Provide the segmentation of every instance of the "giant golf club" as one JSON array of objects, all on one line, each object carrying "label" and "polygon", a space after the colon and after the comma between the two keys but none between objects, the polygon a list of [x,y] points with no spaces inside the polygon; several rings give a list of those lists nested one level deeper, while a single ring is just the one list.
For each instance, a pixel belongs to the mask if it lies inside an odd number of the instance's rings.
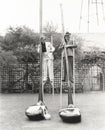
[{"label": "giant golf club", "polygon": [[[59,114],[59,115],[64,122],[72,123],[76,123],[81,121],[81,116],[80,109],[74,106],[73,103],[72,95],[71,88],[71,82],[69,80],[69,70],[68,61],[67,50],[65,46],[66,46],[66,45],[65,41],[63,40],[64,44],[64,50],[66,62],[67,75],[68,87],[68,107],[64,108],[65,109],[60,109]],[[61,14],[62,28],[62,33],[63,31],[62,35],[63,39],[64,39],[64,24],[63,15],[63,11],[62,4],[60,4]],[[72,46],[70,47],[73,49],[76,47]],[[61,83],[62,81],[62,75],[61,76]],[[73,69],[74,67],[74,62],[73,64]],[[72,57],[75,58],[75,56]],[[62,57],[61,60],[63,60]],[[74,52],[73,54],[75,54]],[[60,70],[62,71],[62,69]],[[62,72],[60,73],[62,74]],[[74,84],[73,86],[75,86]],[[74,72],[73,73],[74,75]],[[61,84],[62,86],[62,83]],[[62,90],[62,87],[61,88]]]},{"label": "giant golf club", "polygon": [[[43,101],[43,89],[42,74],[42,50],[41,46],[42,48],[41,44],[41,40],[40,42],[40,82],[39,93],[38,102],[34,105],[28,107],[25,112],[26,116],[31,120],[40,120],[47,119],[45,120],[51,119],[51,116],[48,112],[48,110]],[[42,0],[40,0],[40,11],[39,9],[40,15],[40,39],[42,35]]]}]

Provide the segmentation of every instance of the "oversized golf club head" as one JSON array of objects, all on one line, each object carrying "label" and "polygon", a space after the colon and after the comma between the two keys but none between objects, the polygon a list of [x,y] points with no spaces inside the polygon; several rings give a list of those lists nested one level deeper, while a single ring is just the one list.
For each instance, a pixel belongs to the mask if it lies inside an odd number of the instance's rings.
[{"label": "oversized golf club head", "polygon": [[37,121],[46,119],[47,120],[51,119],[51,116],[48,112],[47,108],[44,104],[44,103],[40,101],[41,102],[39,102],[35,105],[30,106],[26,109],[25,114],[30,120],[34,120]]},{"label": "oversized golf club head", "polygon": [[59,111],[59,115],[61,118],[63,122],[72,123],[76,123],[81,122],[81,114],[79,109],[73,106],[75,105],[71,104],[66,108],[62,109]]}]

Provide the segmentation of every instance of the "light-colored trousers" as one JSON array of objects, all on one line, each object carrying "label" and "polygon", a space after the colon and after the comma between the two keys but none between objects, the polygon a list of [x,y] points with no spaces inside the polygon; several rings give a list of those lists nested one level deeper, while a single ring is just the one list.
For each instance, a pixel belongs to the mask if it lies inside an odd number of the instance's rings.
[{"label": "light-colored trousers", "polygon": [[54,81],[54,77],[53,64],[53,59],[43,59],[43,63],[42,61],[43,65],[42,63],[43,75],[43,81],[46,81],[47,80],[47,76],[49,76],[50,81],[53,82]]}]

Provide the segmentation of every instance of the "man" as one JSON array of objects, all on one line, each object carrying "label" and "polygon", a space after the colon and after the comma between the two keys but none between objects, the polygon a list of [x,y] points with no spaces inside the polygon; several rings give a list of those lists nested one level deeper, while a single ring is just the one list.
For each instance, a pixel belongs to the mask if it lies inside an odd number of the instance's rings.
[{"label": "man", "polygon": [[[63,47],[65,45],[68,58],[69,74],[69,79],[71,82],[72,84],[73,82],[73,48],[76,48],[78,46],[74,45],[73,46],[73,41],[70,39],[71,35],[71,33],[67,32],[66,33],[64,36],[64,40],[65,44],[64,42]],[[64,79],[61,81],[66,81],[67,79],[67,75],[66,62],[65,53],[63,48],[62,54],[63,56],[64,72]]]},{"label": "man", "polygon": [[53,85],[54,79],[53,65],[53,61],[54,57],[53,58],[53,53],[55,49],[52,44],[51,42],[46,42],[46,40],[45,36],[42,36],[41,39],[42,53],[42,63],[43,77],[43,85],[46,83],[47,79],[47,73],[49,76],[49,80],[50,78],[51,85]]}]

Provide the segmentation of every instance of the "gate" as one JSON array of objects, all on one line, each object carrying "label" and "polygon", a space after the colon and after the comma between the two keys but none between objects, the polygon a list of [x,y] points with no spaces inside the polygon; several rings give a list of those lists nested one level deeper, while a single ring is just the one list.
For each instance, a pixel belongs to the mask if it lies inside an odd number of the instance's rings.
[{"label": "gate", "polygon": [[79,71],[79,78],[81,83],[83,87],[84,92],[85,91],[89,91],[91,90],[93,91],[104,90],[104,86],[105,88],[104,84],[105,78],[104,80],[105,74],[105,69],[104,67],[105,63],[103,59],[98,57],[94,59],[93,58],[90,62],[89,59],[84,59],[86,60],[82,61],[82,64],[78,67]]}]

